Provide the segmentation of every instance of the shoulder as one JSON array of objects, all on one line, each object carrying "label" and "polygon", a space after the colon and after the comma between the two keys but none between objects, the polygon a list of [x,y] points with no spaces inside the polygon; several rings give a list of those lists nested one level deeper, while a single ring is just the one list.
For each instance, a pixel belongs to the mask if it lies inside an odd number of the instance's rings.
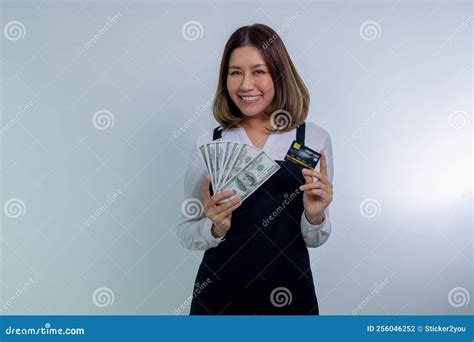
[{"label": "shoulder", "polygon": [[196,142],[196,146],[200,146],[201,145],[212,141],[213,135],[213,129],[211,130],[206,132],[197,137]]},{"label": "shoulder", "polygon": [[[196,146],[199,146],[213,141],[213,137],[214,129],[217,127],[213,127],[215,128],[209,129],[197,137],[196,142]],[[236,141],[240,140],[238,136],[236,135],[239,129],[240,128],[228,128],[222,130],[222,138],[225,140],[232,140]]]},{"label": "shoulder", "polygon": [[321,146],[321,147],[329,142],[330,142],[330,135],[328,131],[326,129],[319,125],[313,122],[306,121],[306,125],[305,123],[306,129],[306,138],[314,145]]}]

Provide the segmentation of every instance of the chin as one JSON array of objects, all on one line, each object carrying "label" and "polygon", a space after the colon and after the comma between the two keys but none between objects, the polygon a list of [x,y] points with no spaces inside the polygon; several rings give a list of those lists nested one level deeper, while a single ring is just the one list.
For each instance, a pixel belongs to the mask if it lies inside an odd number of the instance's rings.
[{"label": "chin", "polygon": [[256,116],[263,112],[264,109],[256,109],[251,111],[247,110],[243,110],[239,108],[242,114],[245,116],[249,117]]}]

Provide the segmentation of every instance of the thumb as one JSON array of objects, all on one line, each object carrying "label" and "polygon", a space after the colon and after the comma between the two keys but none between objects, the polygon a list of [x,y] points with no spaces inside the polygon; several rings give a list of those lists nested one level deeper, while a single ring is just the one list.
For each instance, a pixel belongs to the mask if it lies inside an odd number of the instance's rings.
[{"label": "thumb", "polygon": [[308,176],[303,174],[305,181],[306,184],[311,183],[313,182],[313,178],[312,176]]}]

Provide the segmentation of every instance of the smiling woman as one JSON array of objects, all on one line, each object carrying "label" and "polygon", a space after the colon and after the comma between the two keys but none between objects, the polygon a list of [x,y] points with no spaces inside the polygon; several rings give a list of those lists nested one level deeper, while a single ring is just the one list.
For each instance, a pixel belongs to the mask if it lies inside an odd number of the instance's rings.
[{"label": "smiling woman", "polygon": [[[195,288],[206,282],[210,285],[198,294],[194,294],[190,314],[278,314],[319,315],[319,310],[307,247],[319,247],[328,240],[331,230],[328,207],[333,197],[333,168],[331,140],[327,131],[313,123],[305,122],[309,107],[309,94],[297,72],[281,40],[272,29],[262,24],[242,27],[233,33],[225,47],[220,68],[219,81],[212,113],[221,126],[198,138],[185,178],[185,198],[199,200],[203,207],[202,214],[191,217],[183,215],[177,229],[178,237],[183,247],[206,250],[195,281]],[[199,154],[199,146],[221,139],[217,144],[245,143],[261,150],[238,169],[232,179],[237,187],[216,193]],[[305,169],[285,159],[285,155],[295,139],[299,144],[321,152],[320,170]],[[267,178],[263,178],[265,168],[258,164],[259,156],[264,154],[280,167]],[[274,113],[285,115],[285,125],[276,125]],[[209,151],[209,163],[219,164],[217,154]],[[236,194],[238,189],[250,195],[242,199],[236,197],[223,201]],[[278,37],[269,45],[269,38]],[[250,172],[255,164],[256,174]]]},{"label": "smiling woman", "polygon": [[[282,41],[276,33],[266,25],[255,24],[240,28],[233,33],[225,46],[220,67],[219,80],[213,108],[215,118],[223,128],[229,128],[238,127],[245,117],[242,113],[247,115],[270,114],[276,110],[286,110],[292,117],[290,123],[280,131],[290,130],[296,127],[305,120],[308,114],[310,98],[307,88],[298,73]],[[277,39],[268,45],[269,38],[276,35]]]}]

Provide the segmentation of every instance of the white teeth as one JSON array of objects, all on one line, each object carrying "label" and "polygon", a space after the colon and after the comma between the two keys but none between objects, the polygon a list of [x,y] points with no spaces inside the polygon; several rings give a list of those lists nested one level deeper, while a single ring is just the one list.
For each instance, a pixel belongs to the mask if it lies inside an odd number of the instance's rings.
[{"label": "white teeth", "polygon": [[259,98],[261,96],[248,97],[242,96],[242,99],[246,101],[253,101]]}]

